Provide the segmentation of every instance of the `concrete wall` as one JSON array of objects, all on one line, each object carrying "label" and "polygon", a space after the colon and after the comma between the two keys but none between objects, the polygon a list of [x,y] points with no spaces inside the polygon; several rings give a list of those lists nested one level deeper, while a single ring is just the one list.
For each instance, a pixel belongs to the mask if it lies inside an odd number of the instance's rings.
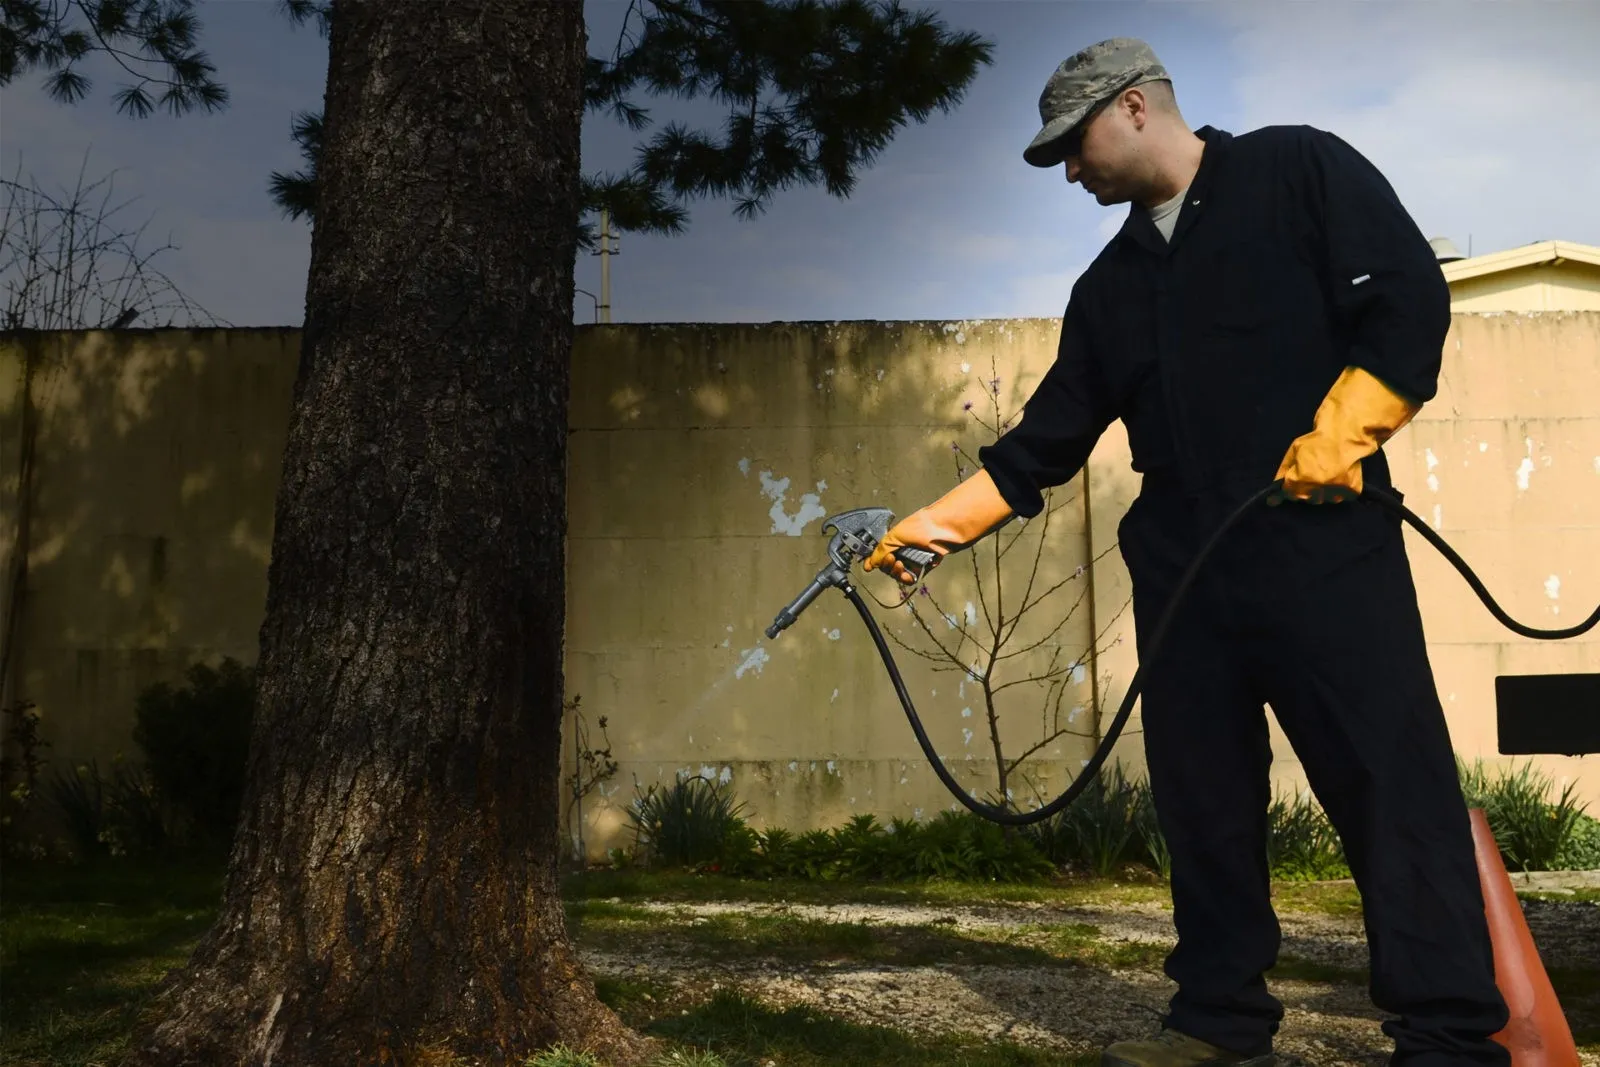
[{"label": "concrete wall", "polygon": [[[1015,412],[1055,355],[1057,320],[582,327],[573,359],[567,685],[591,720],[605,714],[620,772],[581,811],[588,853],[627,843],[623,811],[636,789],[687,771],[730,779],[758,825],[831,826],[853,812],[927,815],[953,803],[924,761],[866,631],[845,598],[830,591],[775,642],[761,631],[824,561],[823,516],[870,503],[908,513],[956,484],[962,459],[990,436],[973,416]],[[30,493],[20,492],[23,353],[17,342],[0,349],[0,550],[11,575],[19,525],[28,526],[26,591],[7,690],[39,703],[54,756],[75,760],[129,751],[134,693],[201,657],[255,658],[278,468],[299,345],[293,330],[86,333],[40,339],[32,390],[37,446]],[[1455,317],[1439,397],[1387,447],[1407,501],[1467,557],[1513,616],[1536,626],[1569,625],[1600,598],[1600,313]],[[873,606],[937,749],[975,789],[995,781],[982,682],[972,672],[924,658],[969,630],[984,638],[995,607],[994,545],[1008,546],[998,587],[1009,615],[1027,588],[1052,595],[1026,614],[1007,650],[1038,646],[995,669],[1001,739],[1007,754],[1034,742],[1053,707],[1073,733],[1092,734],[1097,706],[1109,720],[1135,667],[1126,575],[1115,549],[1115,525],[1137,489],[1119,424],[1102,441],[1084,474],[1054,493],[1052,519],[1017,525],[942,569],[918,609],[932,636],[904,610]],[[1439,682],[1458,752],[1495,758],[1493,679],[1497,673],[1600,670],[1600,633],[1560,644],[1525,640],[1501,629],[1448,564],[1408,530]],[[1036,788],[1052,796],[1089,755],[1092,738],[1063,735],[1028,768]],[[1600,774],[1591,758],[1538,761],[1600,811]],[[1274,727],[1279,788],[1303,786],[1297,763]],[[1137,774],[1140,758],[1137,714],[1119,751]],[[862,594],[885,601],[896,593],[888,579],[864,575]],[[956,650],[967,669],[980,662],[970,641]],[[570,727],[562,761],[574,764]]]},{"label": "concrete wall", "polygon": [[[298,330],[89,332],[0,342],[0,551],[5,578],[0,597],[13,600],[19,526],[27,526],[26,576],[20,591],[20,622],[2,697],[36,701],[52,757],[75,762],[137,752],[131,742],[134,695],[148,684],[177,677],[191,661],[229,655],[253,663],[264,604],[275,495],[299,344]],[[23,345],[33,346],[32,418],[36,427],[31,494],[19,496],[24,464]]]}]

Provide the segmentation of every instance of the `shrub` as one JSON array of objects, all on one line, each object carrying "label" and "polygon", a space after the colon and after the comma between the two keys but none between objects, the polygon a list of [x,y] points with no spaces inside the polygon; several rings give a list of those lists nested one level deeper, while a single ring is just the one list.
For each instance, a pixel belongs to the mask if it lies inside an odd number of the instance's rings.
[{"label": "shrub", "polygon": [[136,701],[134,739],[142,751],[157,791],[174,808],[201,847],[224,848],[231,842],[241,806],[255,700],[254,670],[228,657],[216,668],[199,663],[188,669],[183,686],[160,683],[144,690]]},{"label": "shrub", "polygon": [[1477,759],[1470,768],[1457,758],[1458,773],[1468,808],[1482,808],[1507,869],[1530,871],[1560,869],[1557,865],[1571,846],[1586,813],[1573,796],[1574,787],[1570,782],[1553,804],[1547,799],[1554,781],[1528,763],[1519,770],[1514,766],[1492,780]]},{"label": "shrub", "polygon": [[925,824],[895,817],[886,827],[870,814],[859,814],[833,830],[815,829],[796,835],[780,828],[758,831],[742,826],[732,834],[718,867],[728,873],[756,877],[780,877],[823,880],[857,879],[893,881],[911,881],[935,878],[952,880],[1026,882],[1049,875],[1053,866],[1025,835],[1014,833],[968,812],[945,811]]},{"label": "shrub", "polygon": [[1041,852],[1056,864],[1077,866],[1107,877],[1129,863],[1141,863],[1161,872],[1171,869],[1169,859],[1155,816],[1153,799],[1147,783],[1128,781],[1119,763],[1109,772],[1102,769],[1072,804],[1047,820],[1033,824],[1025,831]]},{"label": "shrub", "polygon": [[160,851],[168,841],[167,826],[152,783],[144,773],[129,769],[118,756],[111,776],[103,774],[95,761],[77,767],[70,773],[56,768],[46,785],[46,794],[61,817],[74,853],[81,859],[106,855],[117,856],[144,854]]},{"label": "shrub", "polygon": [[1145,783],[1139,790],[1135,822],[1140,842],[1143,847],[1142,861],[1152,868],[1163,880],[1171,880],[1171,855],[1158,821],[1153,792]]},{"label": "shrub", "polygon": [[1339,836],[1322,809],[1309,794],[1298,794],[1291,801],[1275,795],[1268,812],[1268,864],[1273,877],[1284,880],[1323,880],[1350,877]]},{"label": "shrub", "polygon": [[679,778],[672,786],[659,790],[653,784],[645,794],[637,796],[629,811],[638,847],[646,853],[652,862],[667,865],[696,865],[715,861],[724,853],[729,837],[744,827],[742,808],[720,784],[700,776]]},{"label": "shrub", "polygon": [[40,714],[32,702],[20,701],[0,710],[5,725],[0,737],[0,833],[3,837],[3,853],[7,859],[41,855],[45,849],[23,825],[34,810],[40,774],[47,762],[39,753],[50,744],[39,737]]},{"label": "shrub", "polygon": [[1600,820],[1583,813],[1578,819],[1570,836],[1552,866],[1552,870],[1600,870]]}]

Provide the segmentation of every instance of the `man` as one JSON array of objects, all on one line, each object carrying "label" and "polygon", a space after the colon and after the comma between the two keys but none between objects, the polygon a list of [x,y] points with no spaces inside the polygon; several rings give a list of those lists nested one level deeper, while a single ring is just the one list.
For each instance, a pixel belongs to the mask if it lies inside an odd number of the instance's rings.
[{"label": "man", "polygon": [[1060,64],[1039,100],[1043,128],[1023,154],[1034,167],[1058,166],[1103,205],[1131,203],[1126,222],[1071,290],[1057,355],[1012,431],[978,453],[982,468],[944,497],[897,524],[867,564],[913,580],[890,554],[903,544],[956,552],[1009,519],[1042,511],[1041,491],[1076,476],[1108,423],[1122,418],[1143,488],[1119,526],[1120,549],[1131,573],[1140,655],[1177,582],[1210,532],[1248,496],[1282,478],[1275,504],[1248,513],[1207,561],[1144,676],[1142,719],[1151,787],[1170,852],[1177,945],[1165,965],[1177,988],[1158,1037],[1111,1045],[1101,1062],[1126,1067],[1267,1063],[1284,1010],[1264,984],[1280,945],[1265,856],[1271,755],[1264,706],[1270,703],[1342,841],[1363,900],[1375,1004],[1399,1018],[1383,1025],[1405,1067],[1510,1063],[1507,1050],[1490,1039],[1509,1019],[1498,989],[1466,808],[1430,667],[1400,521],[1358,492],[1390,481],[1381,445],[1434,395],[1449,318],[1449,294],[1431,249],[1381,174],[1341,139],[1308,127],[1270,127],[1236,137],[1208,126],[1191,132],[1177,108],[1167,72],[1144,42],[1120,38],[1093,45]]}]

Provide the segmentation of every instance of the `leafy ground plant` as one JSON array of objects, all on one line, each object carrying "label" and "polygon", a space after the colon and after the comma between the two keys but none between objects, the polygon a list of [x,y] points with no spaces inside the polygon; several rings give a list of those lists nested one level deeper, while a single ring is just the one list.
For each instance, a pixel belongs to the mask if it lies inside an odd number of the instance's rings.
[{"label": "leafy ground plant", "polygon": [[1570,850],[1574,843],[1584,847],[1595,830],[1589,826],[1584,806],[1574,798],[1575,784],[1570,782],[1552,802],[1553,778],[1535,769],[1531,761],[1517,768],[1515,764],[1492,779],[1479,758],[1469,766],[1458,759],[1458,772],[1468,806],[1482,809],[1508,869],[1534,872],[1564,868],[1562,861],[1587,860],[1588,855],[1573,856]]},{"label": "leafy ground plant", "polygon": [[628,813],[634,829],[637,848],[653,862],[674,866],[710,863],[719,859],[729,838],[743,823],[743,808],[721,784],[702,776],[687,776],[662,789],[654,785],[637,796]]},{"label": "leafy ground plant", "polygon": [[1350,877],[1350,871],[1344,859],[1342,844],[1337,833],[1323,810],[1308,791],[1289,798],[1275,796],[1269,808],[1268,858],[1273,877],[1286,880],[1326,880]]}]

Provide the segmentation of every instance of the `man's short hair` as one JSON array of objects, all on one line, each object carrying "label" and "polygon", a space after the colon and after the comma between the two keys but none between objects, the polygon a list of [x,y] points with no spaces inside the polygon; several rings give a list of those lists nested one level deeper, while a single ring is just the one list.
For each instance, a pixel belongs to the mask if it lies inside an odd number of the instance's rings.
[{"label": "man's short hair", "polygon": [[1174,88],[1170,79],[1158,79],[1135,86],[1143,92],[1153,109],[1159,111],[1178,111]]}]

